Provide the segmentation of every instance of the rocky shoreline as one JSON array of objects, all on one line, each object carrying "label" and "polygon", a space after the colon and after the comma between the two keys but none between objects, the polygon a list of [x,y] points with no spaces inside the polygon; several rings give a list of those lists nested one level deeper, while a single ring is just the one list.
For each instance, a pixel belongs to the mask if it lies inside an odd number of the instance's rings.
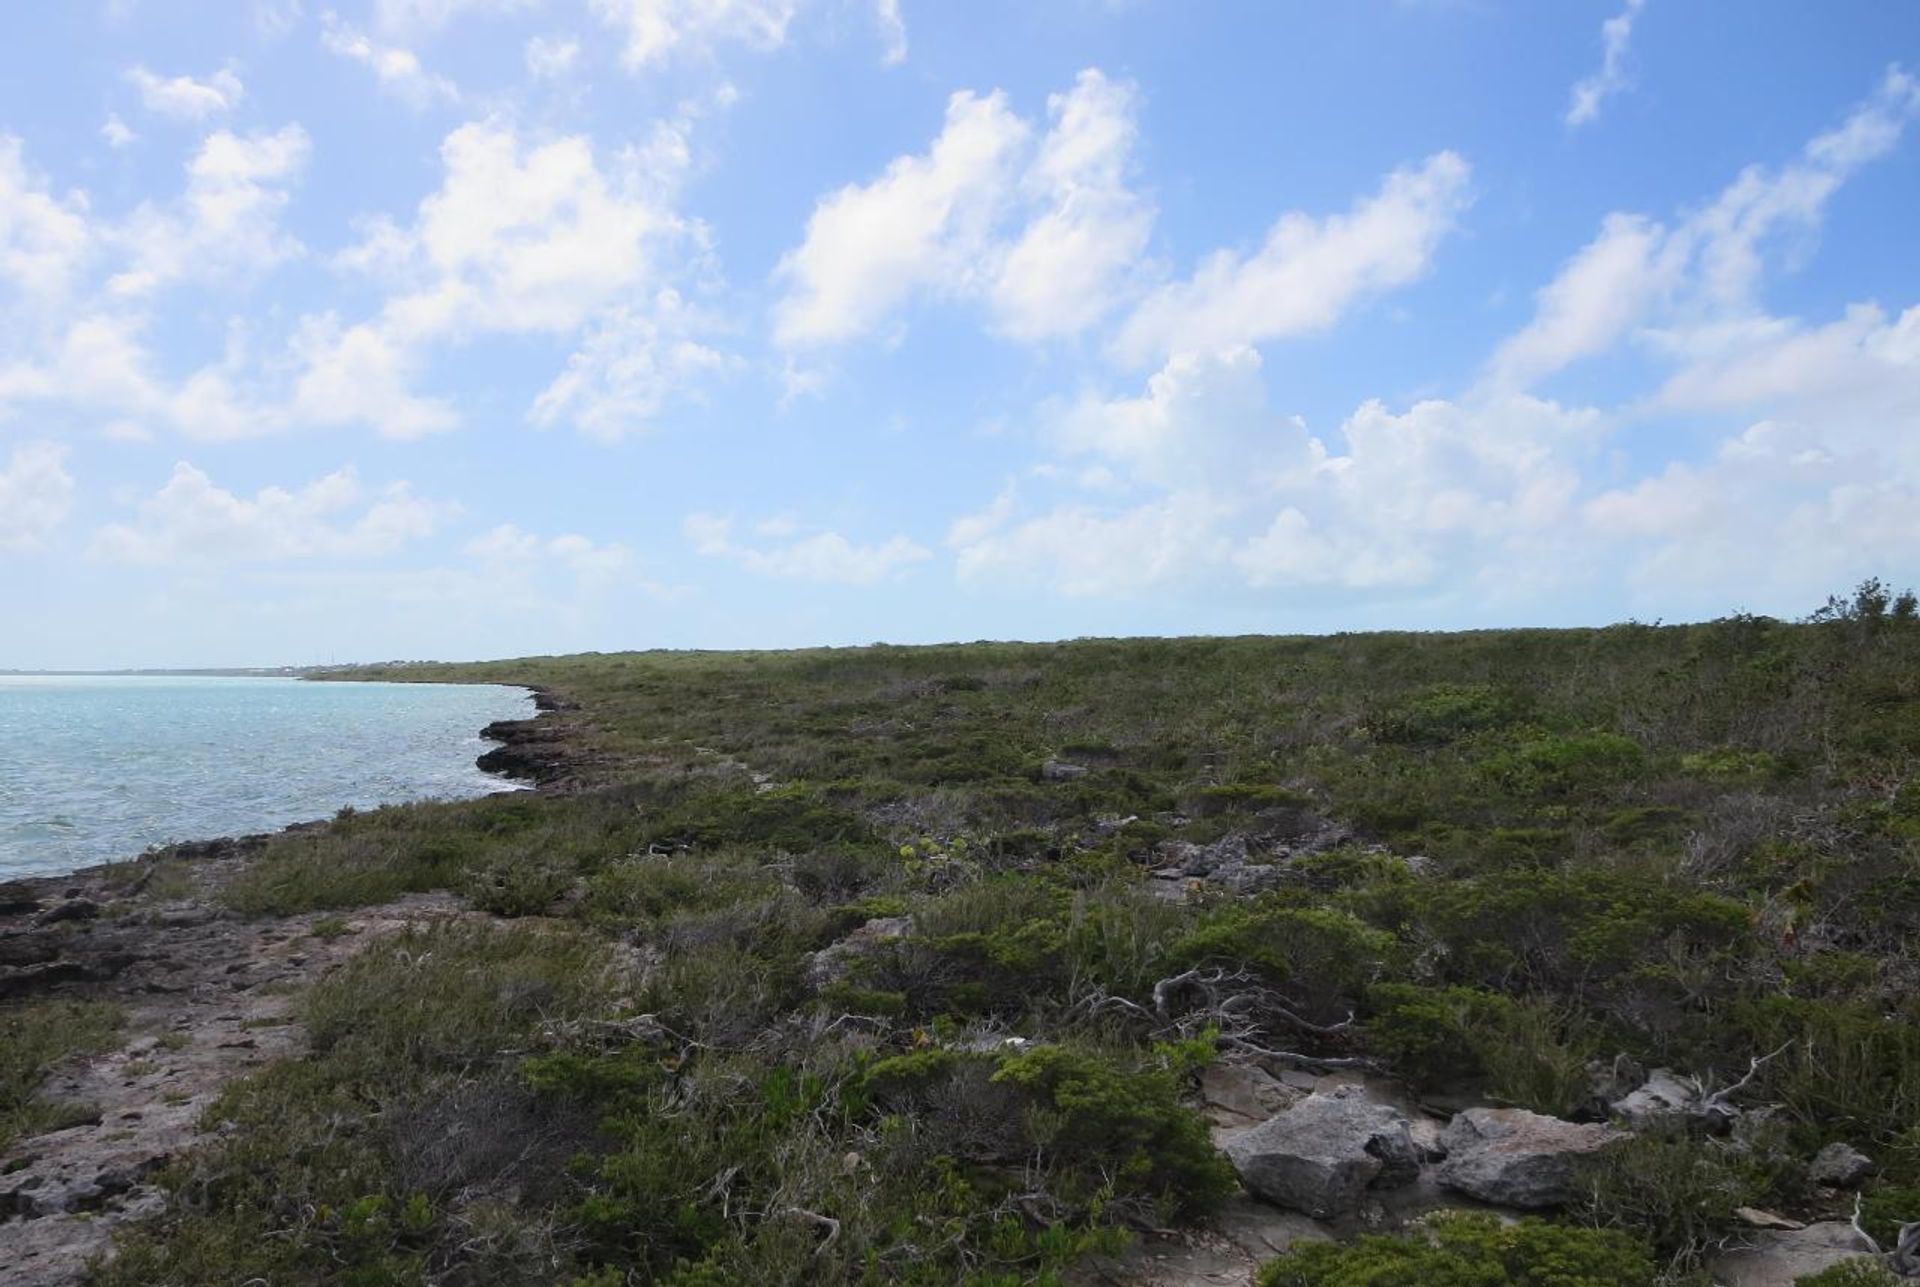
[{"label": "rocky shoreline", "polygon": [[[118,1226],[156,1212],[164,1201],[153,1177],[170,1159],[201,1137],[200,1118],[230,1081],[303,1049],[304,1036],[289,1015],[293,995],[378,937],[431,921],[481,916],[449,893],[413,895],[343,916],[316,914],[245,920],[222,903],[221,890],[280,834],[327,827],[320,820],[265,833],[176,844],[124,862],[0,883],[0,1006],[59,1001],[112,1003],[124,1016],[114,1048],[55,1067],[40,1090],[43,1098],[66,1108],[75,1125],[16,1141],[0,1154],[0,1287],[46,1287],[83,1281],[88,1261],[108,1250]],[[487,726],[482,735],[501,744],[477,758],[481,768],[541,790],[567,790],[579,773],[573,705],[547,690],[532,687],[536,716]]]}]

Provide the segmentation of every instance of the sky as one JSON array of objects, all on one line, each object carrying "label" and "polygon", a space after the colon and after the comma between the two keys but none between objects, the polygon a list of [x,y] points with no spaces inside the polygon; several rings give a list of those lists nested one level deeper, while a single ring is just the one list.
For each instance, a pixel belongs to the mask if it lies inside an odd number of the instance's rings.
[{"label": "sky", "polygon": [[1920,4],[1879,0],[1353,0],[337,0],[76,0],[10,8],[0,75],[0,668],[244,665],[629,649],[1577,624],[1707,618],[1738,610],[1797,617],[1867,576],[1920,582]]}]

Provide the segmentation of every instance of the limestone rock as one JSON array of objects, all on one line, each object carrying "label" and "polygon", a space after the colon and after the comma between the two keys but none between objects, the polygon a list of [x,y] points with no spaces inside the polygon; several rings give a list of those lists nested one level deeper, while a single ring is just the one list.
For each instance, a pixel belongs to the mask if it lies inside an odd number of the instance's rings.
[{"label": "limestone rock", "polygon": [[1216,1063],[1208,1066],[1200,1076],[1200,1093],[1209,1115],[1218,1126],[1243,1126],[1263,1122],[1293,1105],[1302,1095],[1260,1068],[1248,1065]]},{"label": "limestone rock", "polygon": [[1290,1109],[1231,1138],[1226,1153],[1249,1192],[1276,1204],[1323,1219],[1358,1209],[1368,1188],[1408,1183],[1418,1175],[1420,1158],[1401,1112],[1371,1099],[1361,1086],[1341,1086],[1328,1093],[1314,1093]]},{"label": "limestone rock", "polygon": [[1790,1287],[1798,1279],[1866,1255],[1868,1248],[1849,1223],[1842,1221],[1825,1221],[1797,1230],[1758,1230],[1746,1237],[1747,1246],[1723,1253],[1709,1264],[1714,1282],[1722,1287]]},{"label": "limestone rock", "polygon": [[1852,1188],[1864,1182],[1872,1172],[1873,1163],[1870,1157],[1847,1144],[1836,1142],[1823,1147],[1814,1157],[1809,1168],[1809,1177],[1818,1183],[1835,1187]]},{"label": "limestone rock", "polygon": [[1496,1205],[1539,1209],[1562,1204],[1575,1197],[1580,1167],[1588,1159],[1621,1138],[1620,1133],[1605,1125],[1571,1122],[1518,1109],[1470,1108],[1456,1115],[1441,1138],[1448,1157],[1437,1172],[1440,1184]]},{"label": "limestone rock", "polygon": [[1684,1118],[1700,1110],[1702,1094],[1698,1086],[1678,1076],[1668,1069],[1658,1068],[1651,1071],[1643,1085],[1608,1105],[1612,1114],[1633,1130],[1644,1130]]},{"label": "limestone rock", "polygon": [[844,938],[812,954],[806,965],[805,977],[809,986],[818,990],[847,977],[855,960],[871,954],[877,945],[898,940],[914,932],[914,919],[910,916],[873,918],[854,930]]}]

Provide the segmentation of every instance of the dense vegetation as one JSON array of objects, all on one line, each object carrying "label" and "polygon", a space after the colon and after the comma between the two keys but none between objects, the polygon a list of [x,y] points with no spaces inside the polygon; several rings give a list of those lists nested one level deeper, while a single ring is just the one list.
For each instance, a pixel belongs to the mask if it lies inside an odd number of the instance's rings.
[{"label": "dense vegetation", "polygon": [[1799,624],[1743,616],[1695,626],[727,653],[599,655],[373,671],[373,677],[530,683],[564,699],[577,773],[567,789],[369,812],[278,839],[225,895],[246,915],[352,909],[414,890],[454,888],[500,919],[378,942],[301,1001],[315,1050],[231,1091],[217,1112],[241,1128],[174,1170],[175,1212],[130,1242],[108,1281],[575,1282],[1040,1283],[1129,1230],[1197,1217],[1235,1184],[1190,1103],[1194,1073],[1212,1058],[1372,1062],[1427,1090],[1568,1114],[1591,1096],[1589,1062],[1624,1056],[1728,1085],[1769,1052],[1742,1101],[1777,1107],[1740,1140],[1642,1136],[1559,1221],[1504,1230],[1471,1220],[1278,1261],[1265,1282],[1633,1283],[1687,1271],[1747,1204],[1812,1211],[1803,1160],[1821,1144],[1846,1140],[1876,1159],[1864,1209],[1889,1226],[1920,1211],[1920,835],[1920,633],[1912,601],[1870,585]]}]

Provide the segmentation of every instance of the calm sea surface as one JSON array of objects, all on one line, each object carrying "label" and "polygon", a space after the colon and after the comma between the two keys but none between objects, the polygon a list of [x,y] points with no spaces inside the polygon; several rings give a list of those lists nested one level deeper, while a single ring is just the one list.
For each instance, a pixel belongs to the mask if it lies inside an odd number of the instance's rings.
[{"label": "calm sea surface", "polygon": [[309,682],[275,678],[0,676],[0,878],[57,872],[136,855],[150,845],[267,830],[338,811],[416,799],[467,797],[504,789],[507,783],[478,771],[473,760],[486,746],[477,731],[492,720],[529,716],[533,702],[523,690],[496,686]]}]

